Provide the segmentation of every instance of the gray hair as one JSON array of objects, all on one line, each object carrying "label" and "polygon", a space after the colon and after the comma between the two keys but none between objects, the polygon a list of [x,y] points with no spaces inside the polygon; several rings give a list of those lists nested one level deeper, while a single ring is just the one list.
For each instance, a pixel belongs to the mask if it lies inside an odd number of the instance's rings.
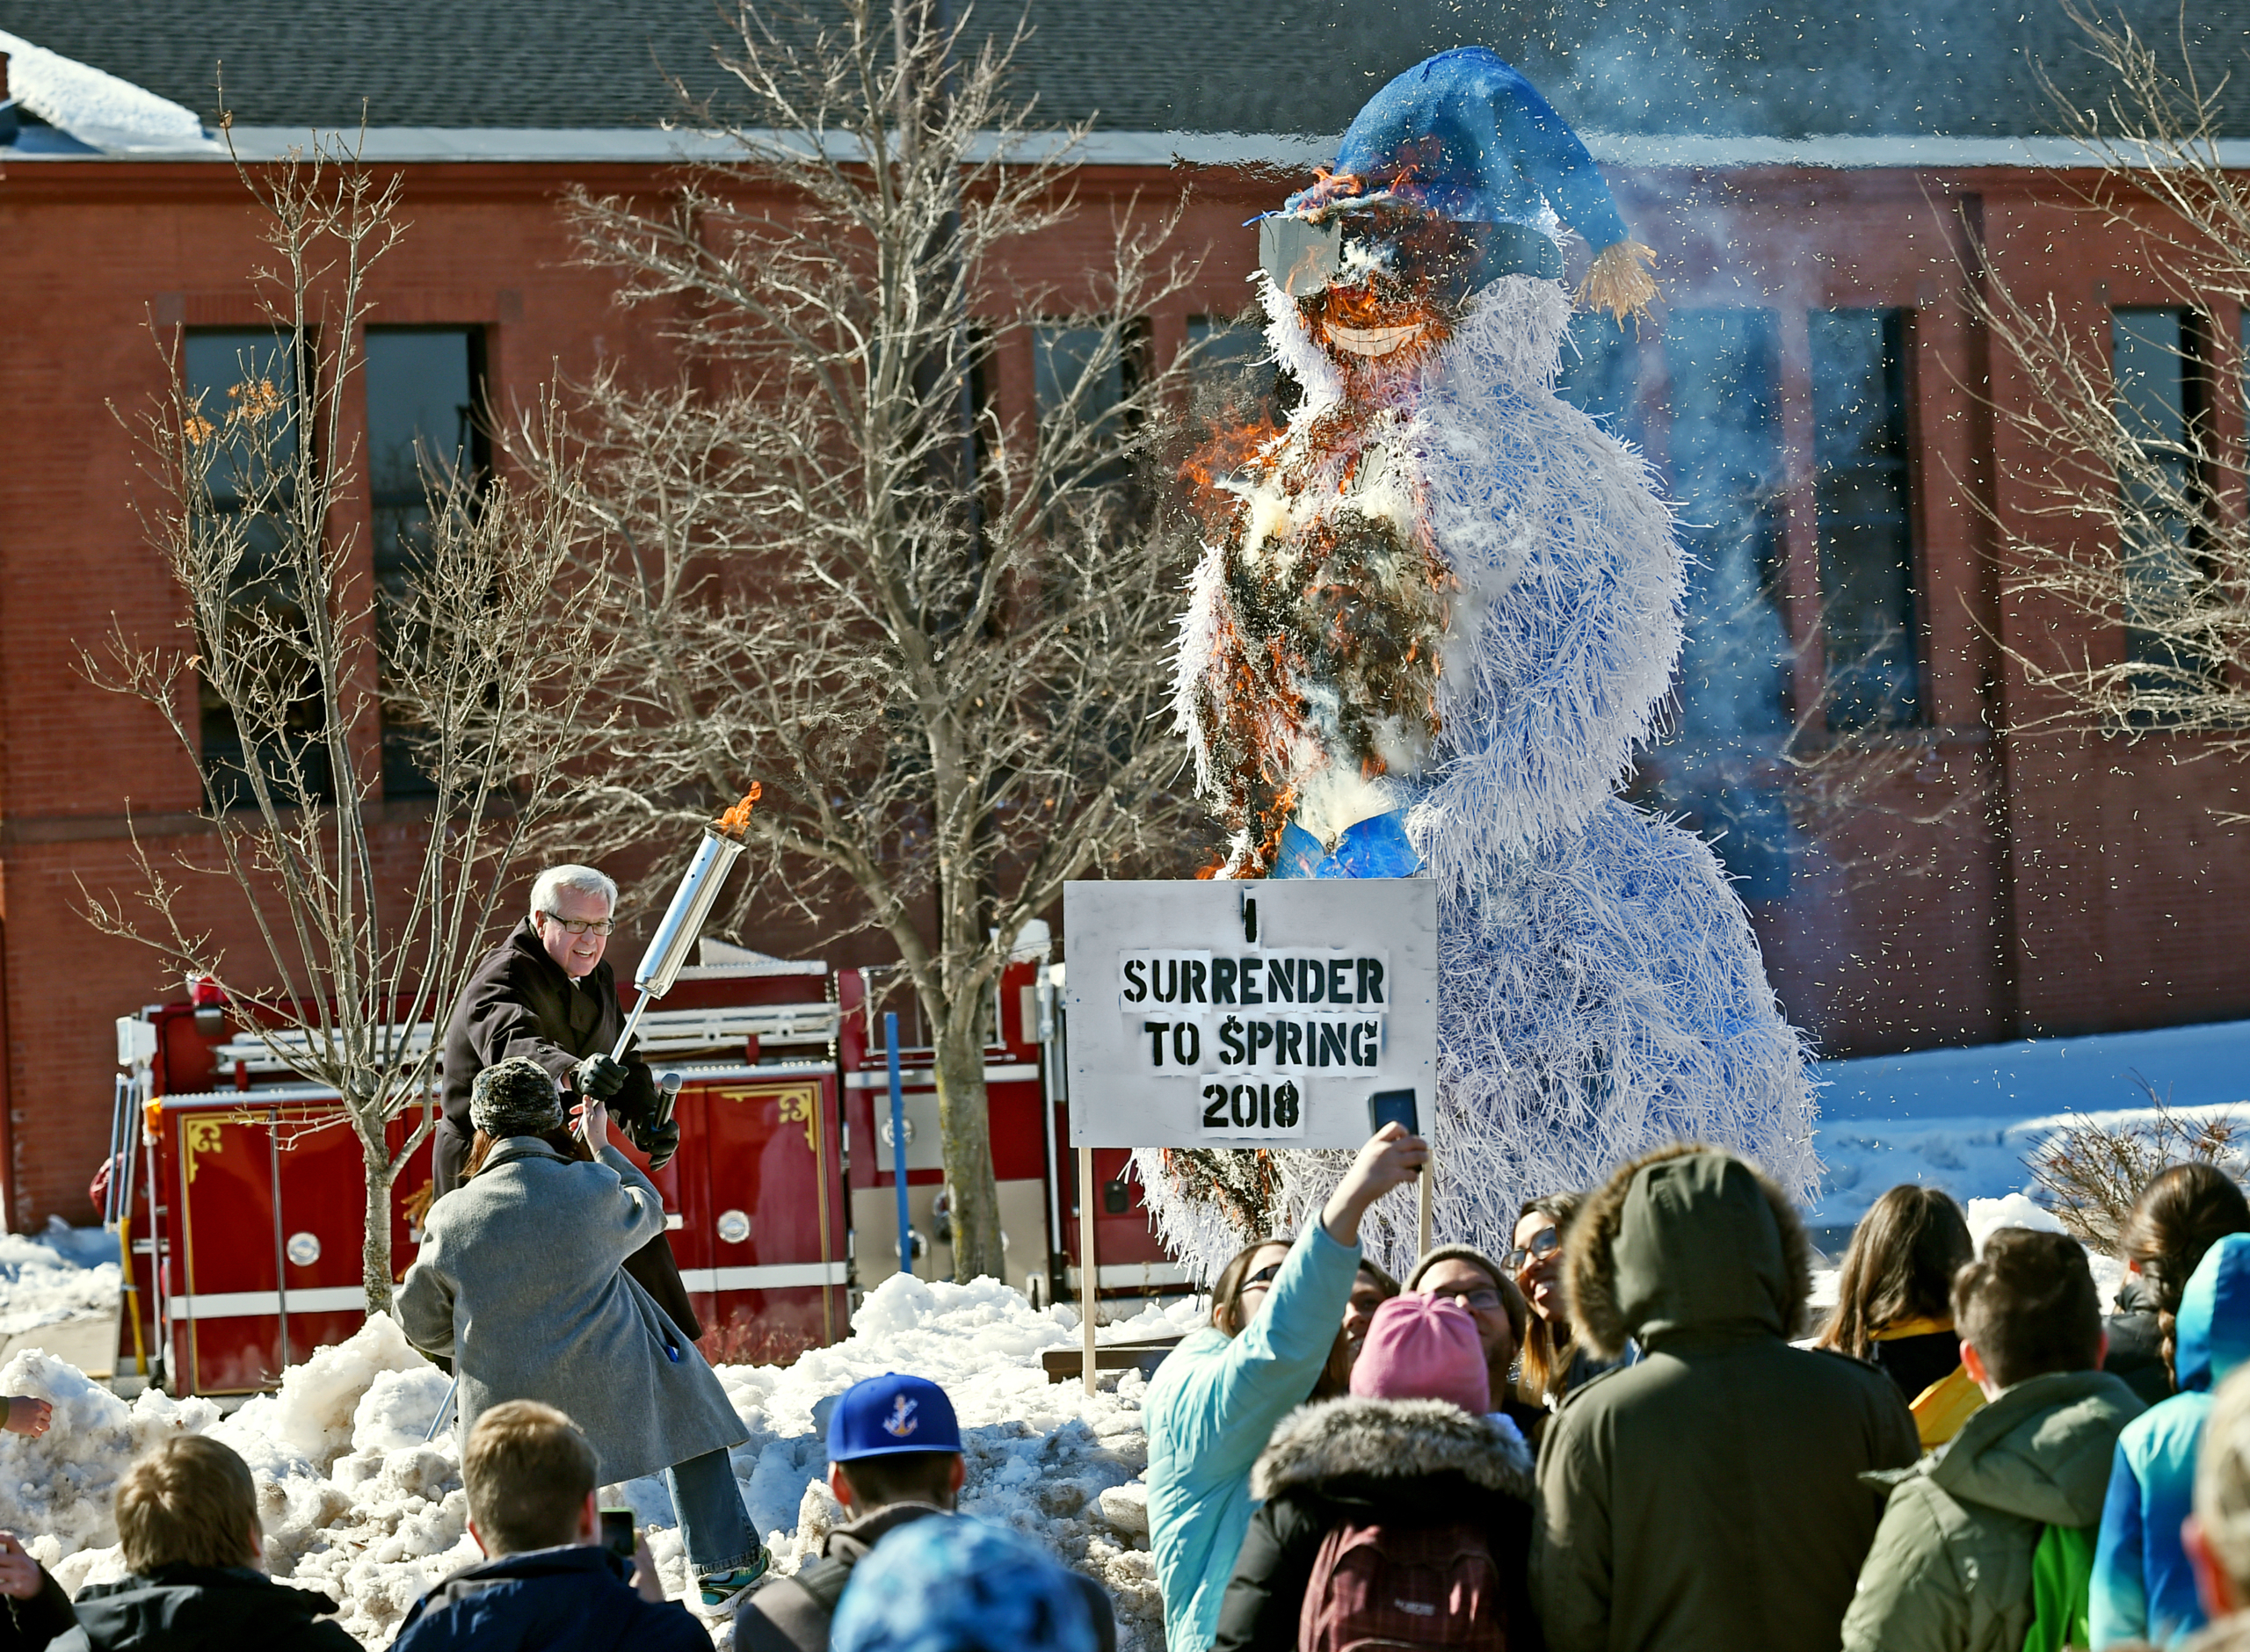
[{"label": "gray hair", "polygon": [[563,889],[602,896],[614,911],[618,892],[616,882],[595,867],[568,864],[548,868],[540,873],[533,884],[529,900],[533,916],[549,911],[555,896]]}]

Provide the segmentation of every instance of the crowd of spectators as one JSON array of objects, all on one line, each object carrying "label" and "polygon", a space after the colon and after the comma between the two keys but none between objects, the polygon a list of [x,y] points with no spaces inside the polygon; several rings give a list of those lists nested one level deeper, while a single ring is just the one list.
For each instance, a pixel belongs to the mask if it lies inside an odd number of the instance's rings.
[{"label": "crowd of spectators", "polygon": [[[2001,1228],[1976,1248],[1960,1209],[1942,1192],[1900,1186],[1875,1202],[1840,1260],[1834,1308],[1811,1323],[1811,1245],[1787,1198],[1736,1155],[1684,1144],[1622,1166],[1602,1187],[1528,1201],[1503,1254],[1449,1243],[1419,1257],[1401,1285],[1359,1252],[1368,1207],[1425,1172],[1427,1145],[1394,1123],[1371,1140],[1301,1231],[1248,1244],[1215,1279],[1207,1322],[1159,1365],[1145,1396],[1150,1534],[1171,1652],[1331,1652],[1370,1644],[1581,1652],[1757,1647],[1773,1652],[2058,1652],[2065,1647],[2250,1648],[2250,1205],[2212,1166],[2173,1166],[2148,1183],[2123,1231],[2128,1281],[2106,1321],[2085,1249],[2061,1233]],[[401,1306],[418,1340],[461,1361],[468,1530],[484,1556],[417,1602],[392,1643],[403,1652],[586,1652],[707,1647],[715,1606],[744,1652],[1115,1652],[1117,1625],[1105,1590],[1019,1534],[956,1513],[968,1467],[950,1397],[925,1378],[887,1373],[841,1394],[825,1422],[830,1486],[846,1518],[793,1577],[758,1578],[713,1600],[708,1573],[764,1564],[756,1535],[692,1465],[706,1454],[723,1471],[732,1424],[708,1415],[706,1369],[685,1360],[621,1269],[645,1237],[647,1192],[608,1164],[583,1116],[554,1142],[561,1119],[497,1063],[479,1165],[526,1165],[541,1185],[487,1183],[476,1220],[443,1223]],[[251,1471],[225,1444],[183,1434],[135,1463],[115,1493],[125,1577],[66,1595],[10,1534],[0,1534],[0,1652],[171,1652],[255,1644],[294,1652],[353,1648],[328,1598],[268,1578]],[[625,1430],[598,1393],[594,1424],[506,1388],[521,1346],[483,1349],[460,1307],[501,1291],[512,1209],[563,1194],[621,1200],[579,1271],[604,1274],[571,1299],[617,1360],[685,1397],[688,1421]],[[676,1498],[706,1510],[704,1618],[666,1598],[641,1535],[597,1503],[621,1454],[637,1470],[671,1467]],[[33,1435],[51,1425],[43,1401],[13,1396],[0,1425]]]}]

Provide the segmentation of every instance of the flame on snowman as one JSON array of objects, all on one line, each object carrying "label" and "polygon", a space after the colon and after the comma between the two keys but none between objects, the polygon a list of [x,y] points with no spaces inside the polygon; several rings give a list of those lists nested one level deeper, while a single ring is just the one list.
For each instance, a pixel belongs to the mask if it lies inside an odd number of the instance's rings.
[{"label": "flame on snowman", "polygon": [[1410,460],[1414,413],[1436,350],[1451,335],[1455,318],[1434,295],[1389,265],[1369,265],[1354,280],[1297,302],[1304,324],[1340,372],[1342,399],[1282,428],[1265,422],[1217,432],[1182,470],[1206,540],[1190,620],[1201,645],[1182,651],[1179,724],[1194,746],[1200,786],[1230,836],[1229,851],[1211,873],[1256,877],[1268,870],[1291,818],[1327,844],[1354,822],[1397,806],[1385,778],[1418,773],[1439,730],[1438,682],[1455,580],[1426,527],[1430,514]]}]

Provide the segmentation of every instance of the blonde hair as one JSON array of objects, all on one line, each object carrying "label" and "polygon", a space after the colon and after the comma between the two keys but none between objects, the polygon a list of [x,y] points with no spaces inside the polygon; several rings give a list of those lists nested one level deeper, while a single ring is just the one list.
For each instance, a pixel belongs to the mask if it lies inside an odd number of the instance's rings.
[{"label": "blonde hair", "polygon": [[2195,1475],[2193,1509],[2213,1554],[2238,1590],[2250,1589],[2250,1366],[2239,1368],[2220,1383],[2204,1423]]},{"label": "blonde hair", "polygon": [[130,1468],[115,1494],[114,1512],[126,1566],[143,1576],[163,1566],[179,1564],[212,1568],[251,1567],[258,1559],[251,1534],[259,1525],[256,1489],[249,1467],[240,1455],[219,1440],[185,1434],[167,1440]]},{"label": "blonde hair", "polygon": [[489,1551],[497,1556],[577,1543],[584,1503],[598,1484],[599,1460],[595,1450],[569,1417],[555,1408],[531,1401],[511,1401],[484,1410],[470,1431],[462,1454],[462,1475],[470,1515]]}]

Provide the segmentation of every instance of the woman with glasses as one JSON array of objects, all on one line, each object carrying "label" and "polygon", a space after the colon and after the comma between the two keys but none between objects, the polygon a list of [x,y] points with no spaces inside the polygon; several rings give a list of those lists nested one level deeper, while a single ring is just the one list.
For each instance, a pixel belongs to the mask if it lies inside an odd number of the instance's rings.
[{"label": "woman with glasses", "polygon": [[1420,1257],[1408,1276],[1405,1290],[1453,1303],[1466,1311],[1476,1323],[1485,1356],[1492,1413],[1506,1417],[1534,1446],[1546,1413],[1517,1399],[1512,1390],[1514,1372],[1532,1315],[1522,1293],[1500,1264],[1473,1246],[1455,1244],[1437,1247]]},{"label": "woman with glasses", "polygon": [[1522,1400],[1551,1414],[1571,1390],[1615,1366],[1634,1364],[1640,1356],[1637,1347],[1630,1344],[1618,1361],[1600,1360],[1578,1343],[1564,1286],[1564,1242],[1568,1227],[1585,1199],[1579,1192],[1562,1192],[1537,1197],[1522,1204],[1506,1264],[1532,1311],[1520,1359],[1516,1391]]},{"label": "woman with glasses", "polygon": [[1321,1211],[1296,1240],[1273,1239],[1245,1247],[1214,1280],[1209,1324],[1184,1339],[1158,1369],[1143,1404],[1149,1453],[1146,1477],[1151,1540],[1165,1612],[1166,1644],[1171,1652],[1208,1652],[1216,1634],[1219,1607],[1252,1513],[1249,1474],[1280,1420],[1310,1395],[1332,1352],[1359,1272],[1359,1222],[1372,1201],[1418,1176],[1429,1156],[1426,1143],[1393,1122],[1367,1142]]}]

